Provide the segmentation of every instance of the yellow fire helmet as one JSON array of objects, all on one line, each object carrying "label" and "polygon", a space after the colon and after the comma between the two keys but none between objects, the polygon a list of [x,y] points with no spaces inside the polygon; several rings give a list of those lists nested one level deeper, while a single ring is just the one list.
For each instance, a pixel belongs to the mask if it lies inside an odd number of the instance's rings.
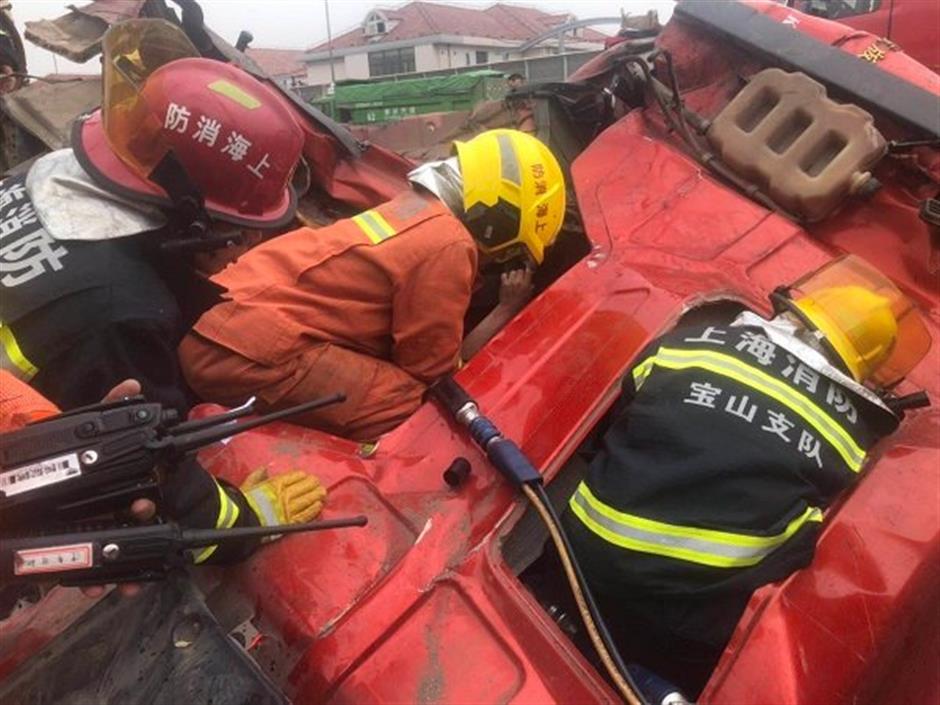
[{"label": "yellow fire helmet", "polygon": [[539,265],[543,261],[545,249],[553,243],[562,225],[566,201],[564,178],[559,163],[549,149],[535,137],[517,130],[496,129],[481,133],[467,142],[454,142],[463,181],[464,222],[474,237],[481,251],[499,261],[504,261],[526,253]]},{"label": "yellow fire helmet", "polygon": [[914,305],[886,276],[857,256],[849,255],[832,262],[802,278],[791,287],[795,308],[819,331],[842,360],[857,382],[869,381],[882,386],[889,386],[906,376],[925,356],[931,344],[931,337]]}]

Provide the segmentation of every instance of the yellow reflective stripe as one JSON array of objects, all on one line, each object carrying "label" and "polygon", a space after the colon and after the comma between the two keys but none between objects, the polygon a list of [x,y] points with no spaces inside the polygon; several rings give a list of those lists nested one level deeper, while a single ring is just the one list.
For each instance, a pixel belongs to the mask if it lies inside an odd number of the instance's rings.
[{"label": "yellow reflective stripe", "polygon": [[396,234],[395,230],[380,213],[374,210],[370,210],[359,214],[352,219],[366,235],[373,244],[378,244]]},{"label": "yellow reflective stripe", "polygon": [[[215,525],[215,529],[227,529],[232,527],[238,519],[240,512],[238,505],[230,498],[220,483],[214,481],[219,495],[219,510]],[[204,548],[199,552],[194,554],[194,562],[198,564],[203,562],[213,555],[217,547],[215,544]]]},{"label": "yellow reflective stripe", "polygon": [[209,89],[219,94],[227,97],[249,110],[253,110],[263,106],[260,101],[240,87],[224,79],[219,79],[207,85]]},{"label": "yellow reflective stripe", "polygon": [[632,373],[634,381],[634,386],[636,390],[639,390],[651,372],[654,364],[654,357],[649,357],[633,368]]},{"label": "yellow reflective stripe", "polygon": [[819,508],[809,507],[799,516],[792,520],[781,533],[771,536],[758,536],[670,524],[618,511],[597,499],[583,481],[569,501],[570,508],[587,529],[607,542],[622,548],[715,567],[730,568],[745,567],[755,565],[794,535],[801,527],[810,522],[822,522],[823,515]]},{"label": "yellow reflective stripe", "polygon": [[800,392],[766,373],[726,354],[713,351],[661,348],[653,359],[655,365],[677,370],[693,368],[700,368],[734,380],[776,400],[801,417],[827,440],[853,472],[859,472],[864,464],[867,454],[840,424],[833,419],[829,414]]},{"label": "yellow reflective stripe", "polygon": [[29,382],[39,371],[22,352],[9,326],[0,323],[0,369],[6,369],[22,381]]}]

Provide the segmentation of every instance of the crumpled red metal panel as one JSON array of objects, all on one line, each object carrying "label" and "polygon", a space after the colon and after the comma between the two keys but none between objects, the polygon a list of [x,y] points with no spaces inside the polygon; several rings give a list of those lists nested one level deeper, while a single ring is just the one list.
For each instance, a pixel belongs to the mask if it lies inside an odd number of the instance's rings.
[{"label": "crumpled red metal panel", "polygon": [[[847,26],[838,22],[802,13],[774,0],[738,0],[756,10],[783,23],[791,25],[793,30],[812,36],[819,40],[837,47],[849,54],[860,56],[873,45],[883,48],[885,55],[875,65],[889,73],[933,93],[940,93],[940,75],[909,56],[899,47],[883,40],[876,35]],[[932,33],[936,38],[938,27],[924,27],[925,34]]]},{"label": "crumpled red metal panel", "polygon": [[317,188],[354,211],[365,210],[391,199],[403,190],[410,188],[406,175],[414,166],[409,160],[382,147],[370,145],[357,157],[346,156],[341,153],[342,149],[331,136],[319,130],[295,108],[288,103],[289,108],[294,111],[305,136],[303,154],[310,168],[313,181]]},{"label": "crumpled red metal panel", "polygon": [[769,586],[756,593],[700,703],[742,704],[755,702],[800,704],[866,704],[937,701],[940,685],[937,679],[940,585],[940,514],[938,510],[937,459],[940,448],[940,411],[932,410],[908,421],[878,464],[828,522],[811,568],[796,573],[781,586]]},{"label": "crumpled red metal panel", "polygon": [[[940,581],[940,520],[937,472],[940,455],[940,413],[933,411],[911,413],[898,434],[882,443],[883,449],[850,498],[827,514],[827,528],[812,566],[781,585],[769,585],[756,595],[701,700],[705,703],[792,704],[909,702],[938,694],[936,670],[915,664],[939,662],[936,607]],[[901,282],[920,304],[936,344],[898,393],[925,388],[933,398],[940,398],[940,309],[940,281],[926,274],[926,227],[916,219],[915,200],[903,193],[904,176],[892,165],[877,173],[886,185],[870,202],[850,202],[838,215],[813,228],[814,240],[794,224],[769,213],[711,180],[698,165],[668,146],[654,110],[632,114],[609,128],[577,159],[573,172],[586,231],[617,260],[645,275],[653,285],[694,296],[695,292],[722,291],[751,298],[757,308],[766,292],[844,251],[861,253]],[[696,101],[721,103],[722,84],[701,88],[716,95],[695,95]],[[696,206],[704,188],[707,213]],[[765,215],[748,221],[750,209]]]}]

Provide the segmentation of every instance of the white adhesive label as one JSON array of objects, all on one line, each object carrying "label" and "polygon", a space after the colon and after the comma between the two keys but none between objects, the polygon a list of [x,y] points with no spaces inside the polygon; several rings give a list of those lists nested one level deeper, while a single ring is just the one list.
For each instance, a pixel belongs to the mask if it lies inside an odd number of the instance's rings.
[{"label": "white adhesive label", "polygon": [[81,467],[77,453],[73,453],[0,473],[0,490],[8,497],[49,485],[55,484],[81,475]]},{"label": "white adhesive label", "polygon": [[16,551],[14,562],[14,575],[23,575],[84,569],[93,567],[93,548],[91,543],[56,546],[38,549],[27,549]]}]

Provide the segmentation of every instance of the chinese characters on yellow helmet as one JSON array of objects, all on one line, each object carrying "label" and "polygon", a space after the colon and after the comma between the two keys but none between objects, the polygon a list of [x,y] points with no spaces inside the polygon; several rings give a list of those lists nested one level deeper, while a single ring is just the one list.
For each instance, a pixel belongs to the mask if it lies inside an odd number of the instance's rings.
[{"label": "chinese characters on yellow helmet", "polygon": [[537,265],[543,261],[545,249],[553,243],[562,225],[566,202],[565,185],[561,167],[549,149],[535,137],[516,130],[498,129],[485,132],[466,142],[455,142],[463,183],[464,222],[474,237],[481,251],[499,261],[528,254]]}]

